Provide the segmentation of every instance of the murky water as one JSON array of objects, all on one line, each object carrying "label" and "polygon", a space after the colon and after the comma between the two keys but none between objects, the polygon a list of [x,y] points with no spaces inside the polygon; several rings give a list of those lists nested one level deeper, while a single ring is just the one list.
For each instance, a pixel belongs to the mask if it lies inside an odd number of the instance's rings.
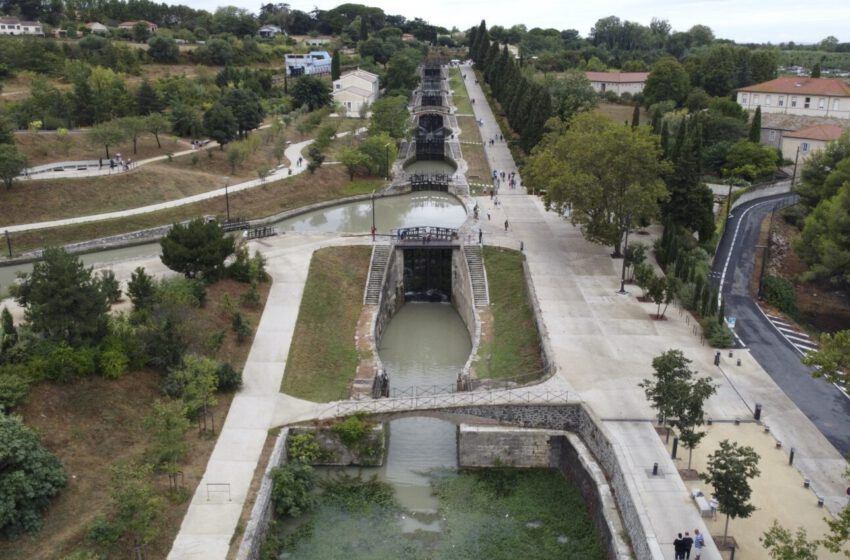
[{"label": "murky water", "polygon": [[[378,198],[374,200],[375,223],[378,233],[389,233],[391,229],[419,226],[432,226],[458,228],[466,218],[465,210],[457,198],[445,193],[424,191],[396,197]],[[370,232],[372,224],[372,201],[366,200],[311,212],[273,224],[281,231],[358,233]]]},{"label": "murky water", "polygon": [[[379,233],[388,233],[391,229],[426,225],[455,228],[460,226],[466,218],[465,210],[459,200],[445,193],[424,191],[401,196],[375,199],[376,226]],[[282,231],[314,232],[368,233],[372,224],[372,212],[371,201],[364,202],[348,203],[312,212],[273,224]],[[82,255],[82,260],[87,266],[108,264],[139,257],[159,255],[160,246],[157,242],[132,247],[113,249]],[[9,266],[0,266],[0,294],[6,293],[6,289],[14,280],[18,272],[31,272],[32,264],[22,264]]]}]

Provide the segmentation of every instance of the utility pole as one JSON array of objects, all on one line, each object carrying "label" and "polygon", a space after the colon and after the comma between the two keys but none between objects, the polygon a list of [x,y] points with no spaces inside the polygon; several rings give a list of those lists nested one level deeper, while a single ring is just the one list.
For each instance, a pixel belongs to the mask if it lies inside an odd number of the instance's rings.
[{"label": "utility pole", "polygon": [[230,220],[229,193],[228,191],[229,181],[229,177],[225,177],[226,181],[225,186],[226,211],[226,221],[229,222]]},{"label": "utility pole", "polygon": [[623,260],[621,278],[621,284],[620,289],[617,293],[621,295],[626,295],[627,293],[624,286],[625,285],[626,263],[626,258],[628,247],[628,238],[630,227],[631,217],[631,213],[627,214],[626,222],[625,237],[623,251]]},{"label": "utility pole", "polygon": [[798,163],[800,151],[800,146],[798,146],[796,152],[794,167],[794,168],[791,181],[791,189],[793,190],[794,187],[797,174],[798,167]]},{"label": "utility pole", "polygon": [[8,230],[5,230],[5,236],[7,244],[9,258],[12,258],[13,254],[12,253],[12,249],[10,235]]}]

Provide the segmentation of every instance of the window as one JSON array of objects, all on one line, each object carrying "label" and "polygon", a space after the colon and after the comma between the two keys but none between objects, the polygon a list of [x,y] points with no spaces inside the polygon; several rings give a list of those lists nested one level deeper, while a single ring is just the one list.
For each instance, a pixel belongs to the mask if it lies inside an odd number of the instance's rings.
[{"label": "window", "polygon": [[825,99],[823,98],[819,98],[818,101],[818,109],[823,110],[825,107]]},{"label": "window", "polygon": [[758,105],[759,101],[759,96],[758,94],[754,94],[753,97],[753,103],[754,105]]},{"label": "window", "polygon": [[747,104],[748,102],[748,95],[746,94],[742,94],[741,100],[742,104]]},{"label": "window", "polygon": [[773,142],[776,140],[776,132],[775,130],[771,130],[770,132],[769,139],[772,143]]},{"label": "window", "polygon": [[809,143],[807,142],[802,142],[800,146],[800,148],[801,152],[806,153],[809,151]]},{"label": "window", "polygon": [[335,89],[339,90],[340,88],[341,90],[341,86],[338,82],[336,85],[335,83]]},{"label": "window", "polygon": [[783,96],[779,96],[778,99],[778,105],[779,107],[783,107],[784,105],[785,99]]},{"label": "window", "polygon": [[797,106],[797,99],[796,97],[792,97],[791,100],[791,106],[792,108],[796,108]]},{"label": "window", "polygon": [[771,95],[766,95],[765,98],[765,104],[766,106],[770,106],[772,97]]},{"label": "window", "polygon": [[833,102],[833,110],[838,110],[840,107],[840,103],[838,99],[835,99]]},{"label": "window", "polygon": [[808,109],[809,107],[810,109],[811,98],[809,97],[805,97],[804,100],[804,108]]}]

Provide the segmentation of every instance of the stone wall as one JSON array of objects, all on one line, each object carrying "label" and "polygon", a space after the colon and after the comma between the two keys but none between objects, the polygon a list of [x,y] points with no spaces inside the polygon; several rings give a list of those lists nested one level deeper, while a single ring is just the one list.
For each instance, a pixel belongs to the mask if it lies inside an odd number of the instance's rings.
[{"label": "stone wall", "polygon": [[258,492],[235,560],[258,560],[262,544],[265,540],[272,514],[272,504],[271,500],[272,482],[269,474],[273,468],[285,464],[287,460],[285,450],[290,429],[285,428],[280,431],[268,463]]},{"label": "stone wall", "polygon": [[500,426],[460,424],[458,428],[458,466],[464,468],[510,467],[515,468],[548,468],[552,466],[551,456],[550,439],[564,433],[560,431],[546,430],[533,430]]},{"label": "stone wall", "polygon": [[556,369],[553,352],[548,331],[542,317],[542,313],[534,286],[531,274],[526,261],[523,259],[522,266],[528,292],[529,304],[533,312],[536,325],[541,346],[541,356],[544,366],[545,379],[555,373]]},{"label": "stone wall", "polygon": [[475,311],[474,298],[472,291],[472,285],[468,268],[464,254],[461,249],[455,249],[452,255],[452,304],[464,322],[470,335],[470,339],[474,341],[476,338],[476,327],[477,315]]},{"label": "stone wall", "polygon": [[379,308],[373,328],[375,348],[374,353],[380,368],[380,361],[377,350],[380,346],[383,332],[389,322],[404,303],[404,260],[403,251],[396,249],[392,249],[389,256],[381,289]]},{"label": "stone wall", "polygon": [[328,428],[321,428],[309,426],[290,427],[290,435],[294,436],[308,433],[313,435],[315,442],[319,444],[323,454],[322,458],[310,464],[317,466],[364,466],[377,467],[382,465],[385,452],[386,436],[383,425],[380,423],[371,427],[371,431],[364,439],[363,445],[356,449],[346,446],[335,432]]}]

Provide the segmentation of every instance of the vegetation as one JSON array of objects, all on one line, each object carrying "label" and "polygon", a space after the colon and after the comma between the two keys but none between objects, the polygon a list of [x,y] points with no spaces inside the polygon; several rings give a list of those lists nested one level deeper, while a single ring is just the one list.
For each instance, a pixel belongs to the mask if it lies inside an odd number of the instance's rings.
[{"label": "vegetation", "polygon": [[488,283],[492,316],[492,333],[482,338],[479,353],[481,358],[474,366],[478,378],[531,380],[540,377],[543,369],[541,343],[529,297],[528,288],[523,270],[524,255],[514,250],[485,246],[483,251]]},{"label": "vegetation", "polygon": [[765,301],[789,316],[795,319],[799,317],[799,309],[797,303],[796,293],[792,284],[783,278],[771,275],[767,275],[762,280],[762,296]]},{"label": "vegetation", "polygon": [[169,232],[161,241],[162,252],[161,259],[163,264],[189,278],[199,278],[208,282],[220,278],[224,271],[224,262],[234,251],[234,238],[227,236],[217,222],[197,218],[186,224],[174,224]]},{"label": "vegetation", "polygon": [[750,446],[740,446],[736,443],[723,440],[717,450],[708,456],[708,462],[705,473],[701,473],[700,477],[714,488],[714,495],[719,504],[719,511],[727,516],[724,530],[723,543],[725,544],[730,518],[748,518],[756,508],[749,502],[752,490],[749,484],[749,479],[759,476],[760,472],[757,466],[760,457]]},{"label": "vegetation", "polygon": [[819,545],[817,541],[812,542],[807,539],[807,531],[803,528],[798,528],[794,534],[774,521],[773,525],[759,539],[773,560],[818,560],[817,550]]},{"label": "vegetation", "polygon": [[297,516],[311,509],[315,504],[315,497],[312,492],[316,482],[315,472],[309,465],[299,462],[290,462],[283,466],[274,468],[271,472],[272,485],[272,501],[276,515],[284,516]]},{"label": "vegetation", "polygon": [[823,334],[819,339],[820,347],[817,351],[807,353],[803,360],[805,364],[816,368],[813,374],[817,377],[824,376],[831,382],[846,382],[846,372],[850,370],[850,330],[842,330],[832,334]]},{"label": "vegetation", "polygon": [[358,356],[355,346],[355,330],[362,306],[362,295],[366,280],[370,255],[370,247],[336,247],[317,250],[313,255],[286,364],[281,390],[296,397],[322,402],[346,398],[358,364]]}]

